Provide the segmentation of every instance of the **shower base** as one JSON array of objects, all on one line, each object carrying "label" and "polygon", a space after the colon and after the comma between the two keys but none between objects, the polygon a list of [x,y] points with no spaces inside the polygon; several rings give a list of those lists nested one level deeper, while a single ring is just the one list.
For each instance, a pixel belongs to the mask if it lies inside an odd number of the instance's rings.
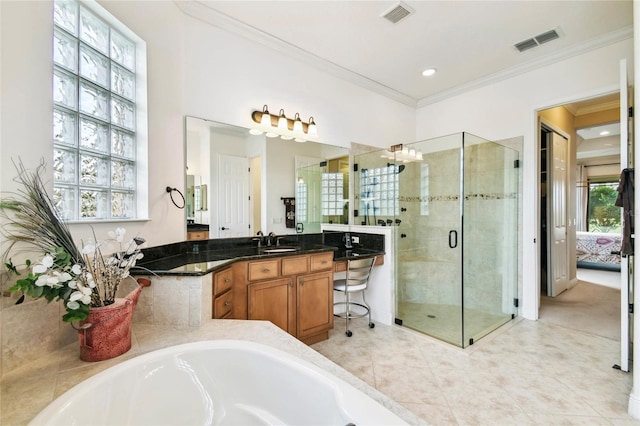
[{"label": "shower base", "polygon": [[445,305],[424,303],[398,302],[396,317],[403,320],[403,326],[407,327],[452,344],[463,347],[468,346],[470,337],[476,341],[511,320],[511,315],[501,314],[492,314],[468,308],[464,308],[464,331],[465,337],[462,336],[462,313],[459,305]]}]

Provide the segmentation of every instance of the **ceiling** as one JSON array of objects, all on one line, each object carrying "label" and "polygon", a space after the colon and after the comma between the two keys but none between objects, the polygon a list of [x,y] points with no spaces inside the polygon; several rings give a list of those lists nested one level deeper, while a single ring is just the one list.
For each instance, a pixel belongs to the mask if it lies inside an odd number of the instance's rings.
[{"label": "ceiling", "polygon": [[[296,57],[312,65],[411,106],[426,105],[457,93],[621,40],[632,37],[632,1],[406,1],[402,3],[414,13],[394,24],[380,16],[396,5],[399,1],[190,1],[176,2],[186,13]],[[554,29],[561,37],[519,53],[514,44]],[[420,73],[429,66],[437,69],[435,76],[425,77]]]}]

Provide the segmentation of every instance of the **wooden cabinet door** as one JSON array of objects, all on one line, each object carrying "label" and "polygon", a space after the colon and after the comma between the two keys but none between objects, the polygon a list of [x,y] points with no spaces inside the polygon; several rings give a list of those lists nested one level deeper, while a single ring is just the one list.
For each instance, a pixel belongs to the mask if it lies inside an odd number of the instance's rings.
[{"label": "wooden cabinet door", "polygon": [[297,277],[297,332],[296,336],[300,339],[326,331],[333,327],[333,272],[321,273]]},{"label": "wooden cabinet door", "polygon": [[288,278],[251,284],[248,287],[248,320],[268,320],[285,331],[295,335],[295,290],[292,278]]}]

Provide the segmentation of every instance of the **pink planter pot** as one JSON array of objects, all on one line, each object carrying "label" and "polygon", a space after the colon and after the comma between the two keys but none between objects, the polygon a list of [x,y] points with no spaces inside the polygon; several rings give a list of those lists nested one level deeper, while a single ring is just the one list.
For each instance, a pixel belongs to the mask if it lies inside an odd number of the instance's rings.
[{"label": "pink planter pot", "polygon": [[116,357],[128,351],[131,347],[131,327],[133,314],[142,289],[143,287],[139,286],[124,298],[117,298],[113,304],[103,307],[91,308],[87,319],[81,322],[78,331],[80,350],[80,359],[88,362],[100,361]]}]

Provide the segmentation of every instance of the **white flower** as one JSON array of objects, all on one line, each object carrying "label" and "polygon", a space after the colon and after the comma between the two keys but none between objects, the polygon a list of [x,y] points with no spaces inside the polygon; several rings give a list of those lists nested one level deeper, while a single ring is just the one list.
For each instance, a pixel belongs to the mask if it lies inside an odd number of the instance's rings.
[{"label": "white flower", "polygon": [[125,236],[126,230],[123,228],[119,227],[114,231],[109,231],[108,234],[109,238],[121,243],[124,239],[124,234]]},{"label": "white flower", "polygon": [[136,260],[139,260],[143,258],[144,257],[143,253],[138,253],[136,256]]},{"label": "white flower", "polygon": [[46,285],[47,285],[51,287],[55,287],[59,285],[59,281],[58,277],[54,276],[47,276]]},{"label": "white flower", "polygon": [[35,285],[41,287],[46,285],[47,283],[48,276],[46,275],[42,275],[38,277],[35,283]]},{"label": "white flower", "polygon": [[84,294],[82,295],[88,296],[86,295],[90,296],[92,292],[91,288],[83,287],[79,290]]},{"label": "white flower", "polygon": [[80,275],[82,271],[82,267],[78,264],[74,264],[72,268],[71,267],[71,271],[75,276]]},{"label": "white flower", "polygon": [[81,299],[84,297],[83,293],[79,291],[76,291],[72,293],[69,298],[70,301],[76,301]]},{"label": "white flower", "polygon": [[62,282],[67,282],[71,280],[72,280],[72,276],[68,273],[66,272],[64,272],[60,274],[59,279]]},{"label": "white flower", "polygon": [[68,302],[67,303],[67,308],[73,310],[75,310],[79,308],[80,306],[78,302],[76,301],[70,301]]},{"label": "white flower", "polygon": [[40,264],[37,264],[33,266],[33,273],[36,274],[41,274],[46,272],[48,268],[44,265]]},{"label": "white flower", "polygon": [[45,255],[42,259],[40,263],[48,268],[50,268],[54,263],[54,259],[53,257],[49,255]]},{"label": "white flower", "polygon": [[78,284],[76,280],[72,280],[67,283],[67,286],[72,289],[77,289]]},{"label": "white flower", "polygon": [[82,253],[85,254],[94,254],[97,247],[95,244],[88,243],[90,244],[86,244],[82,250]]},{"label": "white flower", "polygon": [[45,273],[49,268],[53,266],[54,262],[54,261],[53,257],[49,255],[45,255],[41,260],[40,263],[33,266],[33,273],[36,274],[40,273]]}]

